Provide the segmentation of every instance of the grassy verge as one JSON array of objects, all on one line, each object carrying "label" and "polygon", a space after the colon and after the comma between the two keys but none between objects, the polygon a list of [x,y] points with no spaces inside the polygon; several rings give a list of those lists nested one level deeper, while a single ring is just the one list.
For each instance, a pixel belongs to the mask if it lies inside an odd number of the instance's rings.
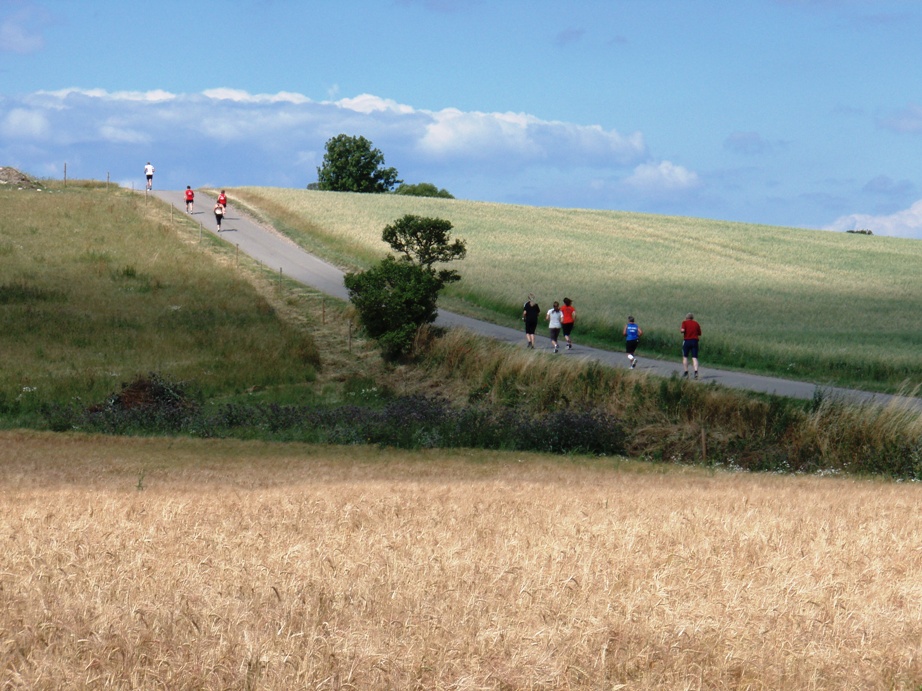
[{"label": "grassy verge", "polygon": [[755,396],[716,387],[699,386],[676,378],[663,379],[589,362],[535,358],[529,353],[457,331],[430,342],[424,365],[445,391],[455,391],[456,398],[466,397],[468,402],[525,409],[537,415],[559,410],[592,410],[617,420],[625,431],[625,451],[630,455],[657,462],[691,463],[759,471],[879,474],[905,479],[922,479],[922,413],[896,404],[884,407],[817,398],[806,403],[769,396]]},{"label": "grassy verge", "polygon": [[0,370],[0,410],[7,420],[28,416],[47,404],[75,400],[91,402],[103,399],[122,383],[154,370],[176,380],[194,380],[207,397],[227,395],[258,387],[302,386],[316,378],[321,360],[308,325],[282,315],[310,296],[282,292],[250,267],[231,268],[239,259],[181,215],[171,218],[169,208],[134,192],[70,183],[65,187],[51,185],[43,192],[0,190],[4,212],[0,217],[0,311],[3,327],[0,338],[5,364]]},{"label": "grassy verge", "polygon": [[394,447],[411,450],[475,448],[609,456],[628,454],[654,463],[691,464],[766,472],[880,475],[898,479],[922,480],[922,413],[894,405],[881,407],[818,399],[806,403],[744,394],[672,379],[654,378],[583,361],[542,358],[459,331],[428,341],[416,370],[423,373],[412,394],[400,394],[370,378],[350,381],[343,389],[349,402],[324,406],[311,401],[286,404],[248,400],[200,405],[174,384],[155,381],[112,397],[105,404],[88,409],[78,406],[57,406],[47,409],[47,424],[54,430],[134,434],[158,434]]}]

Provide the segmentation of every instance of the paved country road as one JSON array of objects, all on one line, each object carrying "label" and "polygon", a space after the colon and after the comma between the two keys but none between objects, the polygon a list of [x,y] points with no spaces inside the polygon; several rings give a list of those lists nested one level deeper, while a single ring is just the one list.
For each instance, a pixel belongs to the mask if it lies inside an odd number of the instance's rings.
[{"label": "paved country road", "polygon": [[[231,197],[219,237],[273,270],[280,270],[284,276],[312,287],[328,295],[348,301],[348,293],[343,283],[344,272],[305,251],[288,238],[236,208]],[[825,396],[853,401],[886,404],[896,401],[922,410],[922,399],[871,393],[857,390],[820,386],[809,383],[731,371],[719,370],[701,366],[699,382],[799,399],[811,399],[819,387]],[[491,324],[440,309],[436,324],[448,327],[461,327],[493,339],[525,346],[524,331]],[[577,344],[572,351],[561,350],[560,356],[590,358],[615,367],[628,367],[625,353],[581,346]],[[213,210],[215,199],[199,192],[191,218],[200,222],[205,231],[218,235]],[[677,361],[655,360],[641,357],[636,371],[663,377],[682,373],[681,363]],[[152,191],[153,195],[172,205],[180,213],[186,213],[183,191]],[[539,335],[536,340],[536,350],[551,353],[550,340]],[[706,364],[706,342],[702,351],[702,365]],[[681,348],[677,337],[676,351]]]}]

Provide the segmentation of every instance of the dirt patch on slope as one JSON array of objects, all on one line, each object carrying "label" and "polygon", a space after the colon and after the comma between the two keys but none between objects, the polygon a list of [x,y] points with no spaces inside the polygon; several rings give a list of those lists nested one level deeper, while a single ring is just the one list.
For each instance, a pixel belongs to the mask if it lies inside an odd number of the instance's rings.
[{"label": "dirt patch on slope", "polygon": [[42,189],[43,185],[36,180],[12,167],[6,167],[0,166],[0,184],[11,188],[24,189]]}]

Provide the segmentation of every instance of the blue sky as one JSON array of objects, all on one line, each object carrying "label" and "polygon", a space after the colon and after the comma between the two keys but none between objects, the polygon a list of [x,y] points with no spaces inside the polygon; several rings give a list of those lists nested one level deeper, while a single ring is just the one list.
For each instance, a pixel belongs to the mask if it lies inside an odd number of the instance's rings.
[{"label": "blue sky", "polygon": [[460,198],[532,205],[626,210],[813,228],[869,228],[880,234],[922,238],[922,189],[917,176],[922,153],[922,1],[863,0],[221,0],[126,2],[122,0],[0,0],[0,163],[42,177],[77,177],[113,180],[140,188],[144,162],[153,161],[159,188],[254,185],[301,187],[315,180],[327,139],[341,133],[368,137],[406,182],[431,182]]}]

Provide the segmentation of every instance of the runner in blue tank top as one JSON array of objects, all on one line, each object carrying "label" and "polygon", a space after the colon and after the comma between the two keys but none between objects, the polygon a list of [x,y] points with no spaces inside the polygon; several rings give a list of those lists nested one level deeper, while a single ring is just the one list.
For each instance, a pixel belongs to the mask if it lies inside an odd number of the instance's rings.
[{"label": "runner in blue tank top", "polygon": [[628,321],[623,330],[623,334],[626,340],[626,350],[627,356],[630,362],[630,368],[635,369],[638,359],[635,355],[637,345],[640,337],[643,333],[642,329],[636,324],[633,316],[629,316]]}]

